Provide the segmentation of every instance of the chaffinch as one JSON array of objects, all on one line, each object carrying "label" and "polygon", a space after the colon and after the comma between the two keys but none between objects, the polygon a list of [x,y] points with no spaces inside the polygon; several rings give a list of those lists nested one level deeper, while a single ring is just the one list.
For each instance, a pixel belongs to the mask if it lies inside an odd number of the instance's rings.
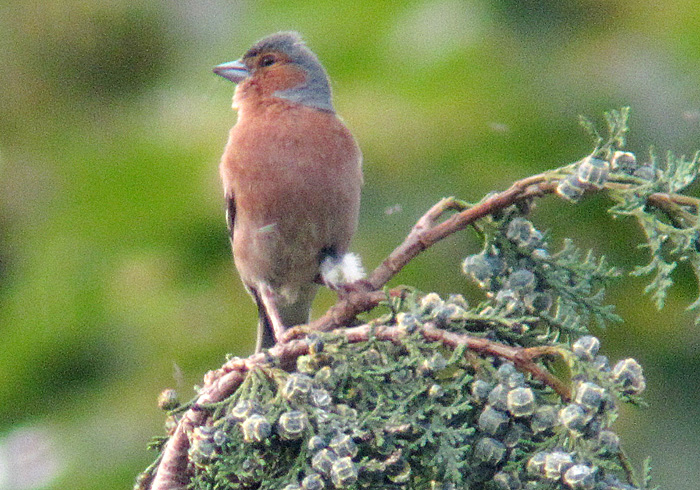
[{"label": "chaffinch", "polygon": [[336,114],[332,104],[330,83],[326,72],[316,56],[295,32],[281,32],[269,36],[254,44],[239,60],[215,66],[215,73],[237,84],[232,107],[238,111],[238,118],[230,133],[220,166],[235,264],[243,283],[258,307],[259,319],[256,351],[273,346],[287,327],[308,322],[312,303],[320,283],[338,289],[361,278],[362,272],[358,257],[346,252],[357,226],[362,181],[361,152],[353,136]]}]

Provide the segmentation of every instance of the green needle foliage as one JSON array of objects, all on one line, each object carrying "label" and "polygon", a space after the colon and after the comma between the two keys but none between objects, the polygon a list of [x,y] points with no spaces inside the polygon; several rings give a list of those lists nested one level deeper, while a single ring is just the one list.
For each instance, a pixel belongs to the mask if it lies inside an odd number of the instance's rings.
[{"label": "green needle foliage", "polygon": [[[464,258],[462,271],[483,289],[483,299],[471,306],[460,293],[444,298],[407,289],[384,302],[389,311],[360,327],[308,334],[298,354],[268,357],[243,373],[244,379],[213,405],[186,404],[176,408],[169,391],[161,405],[169,411],[170,436],[189,412],[206,413],[202,423],[187,429],[186,454],[179,454],[181,476],[190,490],[299,489],[494,490],[650,490],[650,465],[646,460],[639,475],[628,461],[613,426],[622,403],[640,404],[645,382],[641,366],[631,357],[612,364],[600,351],[600,341],[588,332],[592,324],[602,326],[622,321],[604,301],[605,286],[622,272],[592,252],[579,249],[567,238],[559,248],[551,247],[552,237],[536,228],[528,217],[529,199],[553,192],[574,203],[590,192],[607,192],[613,199],[612,216],[637,218],[645,232],[651,262],[630,272],[652,278],[647,290],[661,308],[678,261],[688,261],[700,275],[698,252],[698,200],[680,194],[697,176],[698,156],[689,160],[668,155],[662,166],[653,155],[648,163],[637,163],[636,156],[624,150],[628,110],[607,113],[607,135],[602,138],[588,121],[583,123],[595,138],[593,152],[580,161],[532,178],[536,190],[472,224],[483,240],[482,251]],[[148,488],[159,466],[159,460],[138,479],[137,488]],[[153,448],[168,448],[169,438],[156,439]]]},{"label": "green needle foliage", "polygon": [[[619,178],[635,178],[634,185],[610,192],[617,204],[609,210],[615,217],[630,216],[636,218],[645,233],[647,240],[642,246],[648,248],[652,257],[648,265],[636,268],[632,273],[636,275],[652,275],[653,279],[645,290],[646,293],[651,293],[658,308],[663,308],[668,288],[673,284],[671,274],[679,261],[687,261],[692,267],[696,277],[700,277],[700,264],[698,260],[698,238],[700,238],[697,203],[689,200],[685,206],[680,205],[666,210],[658,210],[647,205],[648,198],[656,193],[669,194],[677,194],[687,188],[697,177],[699,161],[697,152],[691,160],[675,156],[669,152],[664,164],[659,164],[656,156],[652,152],[649,163],[636,168],[628,169]],[[696,309],[700,304],[700,297],[689,308]]]}]

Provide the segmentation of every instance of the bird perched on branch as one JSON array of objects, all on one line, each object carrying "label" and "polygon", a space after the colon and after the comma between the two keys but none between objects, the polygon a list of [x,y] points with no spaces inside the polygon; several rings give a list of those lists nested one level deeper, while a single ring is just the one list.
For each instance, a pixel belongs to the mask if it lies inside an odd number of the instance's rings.
[{"label": "bird perched on branch", "polygon": [[242,280],[258,307],[259,319],[256,351],[273,346],[287,327],[308,322],[312,302],[320,283],[337,290],[363,276],[358,256],[346,252],[357,225],[362,181],[361,152],[351,133],[336,114],[332,104],[330,83],[326,72],[316,56],[295,32],[281,32],[267,37],[254,44],[239,60],[215,66],[215,73],[237,84],[232,107],[238,111],[238,120],[231,130],[220,165],[235,264]]}]

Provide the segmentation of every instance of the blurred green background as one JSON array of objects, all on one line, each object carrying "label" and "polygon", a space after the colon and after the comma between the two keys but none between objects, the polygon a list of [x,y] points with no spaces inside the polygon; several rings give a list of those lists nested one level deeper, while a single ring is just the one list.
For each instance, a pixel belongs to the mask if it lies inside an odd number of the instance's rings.
[{"label": "blurred green background", "polygon": [[[278,30],[299,29],[332,76],[336,107],[356,136],[364,152],[366,180],[360,226],[354,245],[370,270],[400,242],[420,214],[441,197],[451,195],[473,201],[522,177],[576,160],[590,151],[590,140],[577,125],[579,113],[601,120],[601,111],[632,105],[630,148],[644,158],[650,145],[688,155],[700,147],[700,9],[692,0],[524,1],[512,0],[334,1],[221,1],[29,0],[0,3],[0,471],[0,489],[125,489],[155,456],[144,449],[151,436],[162,434],[163,415],[154,403],[160,390],[173,386],[188,400],[205,372],[220,366],[226,354],[249,355],[254,344],[255,310],[234,272],[227,241],[217,164],[235,115],[229,108],[234,86],[210,72],[213,65],[238,58],[255,40]],[[650,410],[625,409],[617,426],[635,463],[650,454],[662,488],[696,488],[700,477],[700,331],[684,308],[698,292],[691,274],[681,266],[667,309],[659,314],[640,293],[645,281],[626,278],[609,294],[626,323],[597,333],[611,359],[634,356],[646,367]],[[603,208],[610,203],[600,196],[575,206],[551,198],[538,205],[534,219],[558,237],[571,236],[628,269],[647,260],[634,245],[641,235],[633,223],[611,221]],[[479,250],[476,238],[467,233],[446,240],[410,264],[394,281],[442,293],[459,292],[478,297],[459,270],[460,258]],[[316,303],[317,314],[334,300],[326,291]]]}]

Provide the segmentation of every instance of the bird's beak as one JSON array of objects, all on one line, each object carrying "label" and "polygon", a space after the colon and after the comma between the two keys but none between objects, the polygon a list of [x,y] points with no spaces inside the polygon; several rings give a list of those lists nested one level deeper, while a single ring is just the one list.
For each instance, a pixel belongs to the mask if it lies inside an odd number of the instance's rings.
[{"label": "bird's beak", "polygon": [[250,73],[244,63],[239,60],[229,62],[217,65],[213,68],[213,72],[235,83],[240,83],[250,75]]}]

